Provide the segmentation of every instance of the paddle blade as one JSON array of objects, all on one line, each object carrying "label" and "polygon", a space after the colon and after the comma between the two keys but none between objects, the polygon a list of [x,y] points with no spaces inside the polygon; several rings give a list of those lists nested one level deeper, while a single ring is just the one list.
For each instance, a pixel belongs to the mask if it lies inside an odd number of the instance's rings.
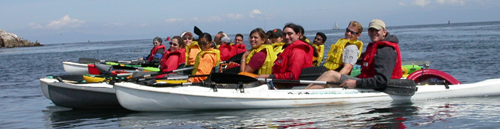
[{"label": "paddle blade", "polygon": [[397,88],[392,87],[387,87],[383,92],[388,94],[395,95],[409,96],[413,96],[415,94],[416,90],[414,89]]},{"label": "paddle blade", "polygon": [[408,79],[390,79],[387,84],[389,86],[387,87],[399,88],[412,89],[416,89],[416,85],[415,81]]},{"label": "paddle blade", "polygon": [[317,66],[315,67],[310,67],[302,69],[302,71],[299,77],[299,80],[315,80],[325,72],[328,70],[326,67],[322,66]]},{"label": "paddle blade", "polygon": [[249,77],[247,76],[234,74],[220,73],[212,73],[210,76],[210,80],[217,83],[247,83],[259,81],[255,78]]},{"label": "paddle blade", "polygon": [[111,70],[113,66],[109,65],[101,64],[96,63],[95,65],[98,70],[101,74],[108,75],[109,75]]},{"label": "paddle blade", "polygon": [[194,33],[199,36],[203,34],[203,32],[196,26],[194,26]]},{"label": "paddle blade", "polygon": [[52,76],[57,79],[58,78],[63,80],[67,80],[81,82],[84,80],[83,77],[83,75],[55,75],[57,76]]},{"label": "paddle blade", "polygon": [[92,58],[79,58],[78,63],[87,64],[91,63],[100,62],[100,60]]},{"label": "paddle blade", "polygon": [[240,63],[242,59],[242,57],[245,52],[244,52],[237,54],[231,57],[227,60],[227,62],[231,62],[232,61],[233,62]]},{"label": "paddle blade", "polygon": [[413,80],[405,79],[392,79],[388,81],[388,85],[384,90],[383,92],[389,94],[394,95],[413,96],[415,93],[417,89],[416,88],[416,84]]}]

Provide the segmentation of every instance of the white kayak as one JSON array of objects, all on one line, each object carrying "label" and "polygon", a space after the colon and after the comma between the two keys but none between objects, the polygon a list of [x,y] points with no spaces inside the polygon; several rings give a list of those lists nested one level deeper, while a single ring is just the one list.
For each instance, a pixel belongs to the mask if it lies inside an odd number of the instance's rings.
[{"label": "white kayak", "polygon": [[64,61],[63,64],[63,69],[64,69],[66,73],[74,75],[78,75],[89,74],[88,65],[88,64],[72,62],[68,61]]},{"label": "white kayak", "polygon": [[116,95],[120,104],[127,109],[137,111],[172,111],[195,110],[239,109],[278,108],[288,108],[332,105],[340,105],[354,103],[360,103],[378,101],[409,101],[414,100],[437,99],[455,97],[485,96],[496,95],[500,95],[500,79],[490,79],[480,82],[467,84],[449,85],[449,89],[442,85],[417,85],[417,90],[413,96],[391,95],[370,89],[352,89],[334,88],[318,89],[314,90],[298,89],[277,90],[271,89],[265,84],[256,87],[240,89],[234,88],[228,89],[218,88],[215,91],[212,87],[196,86],[154,87],[127,82],[115,83],[114,89],[116,90]]}]

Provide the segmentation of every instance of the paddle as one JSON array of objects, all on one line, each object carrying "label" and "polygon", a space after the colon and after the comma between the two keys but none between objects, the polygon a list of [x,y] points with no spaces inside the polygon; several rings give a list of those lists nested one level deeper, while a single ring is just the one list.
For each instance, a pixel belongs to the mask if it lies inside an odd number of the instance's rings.
[{"label": "paddle", "polygon": [[[331,84],[338,85],[342,83],[336,82],[317,81],[305,80],[284,80],[280,79],[254,78],[242,75],[229,74],[221,73],[212,73],[210,77],[211,81],[212,81],[216,83],[247,83],[259,81],[262,82],[267,82],[271,81],[274,83],[279,83],[300,84]],[[409,96],[413,95],[416,91],[416,85],[414,81],[413,80],[401,79],[391,79],[388,83],[386,89],[383,90],[384,93],[395,95],[402,95]]]},{"label": "paddle", "polygon": [[137,64],[142,64],[143,60],[142,62],[137,60],[125,61],[116,61],[102,60],[91,58],[79,58],[78,63],[87,64],[98,63],[113,62],[123,64],[132,64],[132,65],[134,64],[139,65]]},{"label": "paddle", "polygon": [[[163,85],[163,87],[168,85],[169,86],[178,86],[180,84],[188,84],[187,82],[183,83],[176,83],[158,82],[155,81],[159,80],[169,80],[173,81],[178,80],[185,80],[189,78],[196,77],[202,77],[211,76],[209,75],[190,75],[188,76],[176,76],[160,78],[149,78],[151,79],[144,78],[138,79],[137,83],[141,83],[145,85],[152,86]],[[201,82],[199,83],[195,83],[198,84],[203,85],[205,84]]]},{"label": "paddle", "polygon": [[187,68],[183,68],[170,71],[162,72],[135,72],[133,73],[131,78],[130,79],[144,78],[153,76],[163,74],[176,72],[190,70],[194,69],[194,67],[189,67]]}]

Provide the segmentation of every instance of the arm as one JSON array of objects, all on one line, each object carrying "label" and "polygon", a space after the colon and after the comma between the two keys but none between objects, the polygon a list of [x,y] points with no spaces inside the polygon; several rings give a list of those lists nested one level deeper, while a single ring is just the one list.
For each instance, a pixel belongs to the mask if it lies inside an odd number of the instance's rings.
[{"label": "arm", "polygon": [[339,73],[349,75],[349,74],[351,71],[353,67],[354,66],[348,63],[345,63],[343,68],[339,71]]},{"label": "arm", "polygon": [[356,82],[356,87],[361,88],[385,88],[386,85],[388,80],[391,79],[392,73],[396,63],[397,55],[393,48],[388,46],[382,46],[384,47],[379,47],[377,50],[377,55],[374,57],[375,69],[377,73],[373,78],[365,78],[361,80]]},{"label": "arm", "polygon": [[343,68],[339,71],[342,75],[343,74],[349,75],[349,74],[352,70],[352,69],[356,62],[358,58],[359,50],[356,45],[347,45],[344,50],[342,55],[342,59],[344,64]]},{"label": "arm", "polygon": [[250,51],[244,51],[246,52],[242,55],[240,65],[240,71],[245,71],[246,67],[247,67],[246,60],[247,56],[249,55]]}]

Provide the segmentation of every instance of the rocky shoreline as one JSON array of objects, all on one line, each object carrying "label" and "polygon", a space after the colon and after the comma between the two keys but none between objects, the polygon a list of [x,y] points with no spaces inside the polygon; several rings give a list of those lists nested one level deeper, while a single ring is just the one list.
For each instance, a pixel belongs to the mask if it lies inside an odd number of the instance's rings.
[{"label": "rocky shoreline", "polygon": [[8,32],[0,29],[0,48],[5,48],[22,47],[40,46],[44,46],[37,41],[35,42],[31,42],[27,40],[20,38],[15,34],[11,33]]}]

